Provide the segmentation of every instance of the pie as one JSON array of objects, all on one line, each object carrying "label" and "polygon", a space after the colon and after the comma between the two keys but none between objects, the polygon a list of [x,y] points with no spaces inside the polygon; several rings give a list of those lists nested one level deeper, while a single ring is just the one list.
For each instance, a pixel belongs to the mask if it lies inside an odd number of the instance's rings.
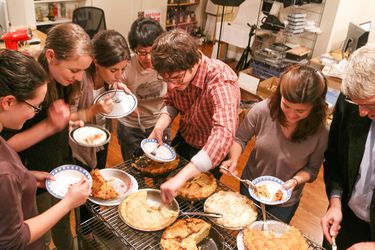
[{"label": "pie", "polygon": [[212,225],[201,219],[195,218],[185,218],[177,221],[171,226],[166,229],[163,234],[161,240],[161,248],[164,250],[178,250],[182,249],[187,250],[198,250],[197,244],[206,238],[209,234]]},{"label": "pie", "polygon": [[216,179],[214,177],[211,173],[207,172],[208,173],[202,173],[196,176],[192,179],[190,181],[186,182],[186,184],[177,191],[178,196],[179,196],[187,200],[199,200],[204,199],[208,197],[216,191],[217,185]]},{"label": "pie", "polygon": [[101,174],[99,169],[95,169],[91,171],[92,181],[91,196],[104,200],[109,200],[114,199],[119,197],[119,195],[117,191],[110,185],[108,181],[107,182]]},{"label": "pie", "polygon": [[258,185],[256,186],[256,190],[255,192],[257,196],[261,199],[274,202],[279,201],[283,199],[283,192],[281,189],[277,189],[277,191],[273,194],[269,191],[267,183],[262,185]]},{"label": "pie", "polygon": [[221,213],[223,215],[222,218],[213,219],[214,222],[223,227],[231,229],[238,229],[243,228],[249,225],[255,221],[257,217],[257,211],[255,206],[252,201],[245,196],[235,192],[227,191],[220,191],[208,197],[204,204],[204,211],[207,212]]},{"label": "pie", "polygon": [[168,226],[174,222],[178,216],[178,212],[168,208],[167,206],[163,206],[157,207],[148,204],[146,200],[147,196],[147,190],[141,190],[134,193],[127,197],[120,203],[119,210],[120,216],[124,221],[128,225],[136,229],[146,231],[153,231],[160,230]]},{"label": "pie", "polygon": [[179,159],[177,156],[175,160],[174,160],[170,162],[157,162],[150,159],[145,156],[142,155],[133,159],[131,166],[135,168],[141,172],[142,173],[153,175],[159,175],[167,173],[177,168],[178,167]]},{"label": "pie", "polygon": [[289,228],[283,235],[279,235],[275,232],[271,230],[269,231],[263,231],[255,229],[249,228],[249,227],[244,229],[244,244],[247,250],[263,250],[267,249],[278,250],[307,250],[308,246],[304,238],[299,230],[292,226],[285,225]]}]

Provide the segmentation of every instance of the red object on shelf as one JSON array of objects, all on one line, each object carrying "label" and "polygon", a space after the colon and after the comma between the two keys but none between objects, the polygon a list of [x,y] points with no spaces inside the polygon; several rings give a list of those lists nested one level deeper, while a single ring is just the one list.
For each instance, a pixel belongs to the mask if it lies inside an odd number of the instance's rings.
[{"label": "red object on shelf", "polygon": [[5,47],[8,49],[13,50],[18,50],[18,42],[20,41],[24,41],[28,40],[32,38],[32,33],[31,29],[21,28],[23,29],[19,29],[3,34],[1,38],[5,43]]}]

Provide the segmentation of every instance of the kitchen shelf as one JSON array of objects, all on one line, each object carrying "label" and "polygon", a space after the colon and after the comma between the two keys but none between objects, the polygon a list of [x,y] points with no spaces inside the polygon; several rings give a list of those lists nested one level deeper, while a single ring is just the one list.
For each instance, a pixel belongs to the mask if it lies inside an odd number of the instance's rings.
[{"label": "kitchen shelf", "polygon": [[198,23],[195,21],[193,22],[185,22],[181,23],[173,24],[166,25],[166,28],[171,28],[181,26],[192,25]]},{"label": "kitchen shelf", "polygon": [[190,6],[197,5],[199,4],[199,0],[198,2],[189,3],[191,2],[184,3],[168,3],[167,6],[170,7],[185,6]]},{"label": "kitchen shelf", "polygon": [[67,18],[58,18],[60,19],[56,19],[55,21],[48,21],[36,22],[36,26],[50,25],[54,25],[62,23],[65,23],[72,22],[72,20]]},{"label": "kitchen shelf", "polygon": [[34,0],[34,4],[50,3],[59,2],[77,2],[77,0]]}]

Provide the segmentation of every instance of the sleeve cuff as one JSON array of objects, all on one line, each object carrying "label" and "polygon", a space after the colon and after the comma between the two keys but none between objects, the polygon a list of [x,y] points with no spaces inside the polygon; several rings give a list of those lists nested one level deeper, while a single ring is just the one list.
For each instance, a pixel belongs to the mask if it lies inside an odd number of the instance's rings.
[{"label": "sleeve cuff", "polygon": [[196,155],[192,157],[191,161],[201,172],[205,172],[209,171],[212,167],[212,162],[208,154],[202,149],[196,154]]},{"label": "sleeve cuff", "polygon": [[343,191],[341,190],[335,189],[337,190],[332,190],[330,194],[330,197],[334,197],[339,198],[341,199]]},{"label": "sleeve cuff", "polygon": [[164,106],[161,111],[161,113],[165,113],[169,115],[172,119],[172,120],[177,116],[178,112],[178,111],[175,107],[171,106]]}]

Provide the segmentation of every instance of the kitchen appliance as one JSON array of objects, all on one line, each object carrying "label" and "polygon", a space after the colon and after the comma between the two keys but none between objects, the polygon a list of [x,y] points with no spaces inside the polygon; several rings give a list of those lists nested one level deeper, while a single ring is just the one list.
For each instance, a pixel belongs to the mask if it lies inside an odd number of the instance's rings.
[{"label": "kitchen appliance", "polygon": [[22,41],[26,41],[32,38],[32,32],[30,28],[21,28],[6,33],[1,36],[1,41],[2,39],[5,43],[5,47],[8,49],[13,50],[18,50],[18,42]]}]

